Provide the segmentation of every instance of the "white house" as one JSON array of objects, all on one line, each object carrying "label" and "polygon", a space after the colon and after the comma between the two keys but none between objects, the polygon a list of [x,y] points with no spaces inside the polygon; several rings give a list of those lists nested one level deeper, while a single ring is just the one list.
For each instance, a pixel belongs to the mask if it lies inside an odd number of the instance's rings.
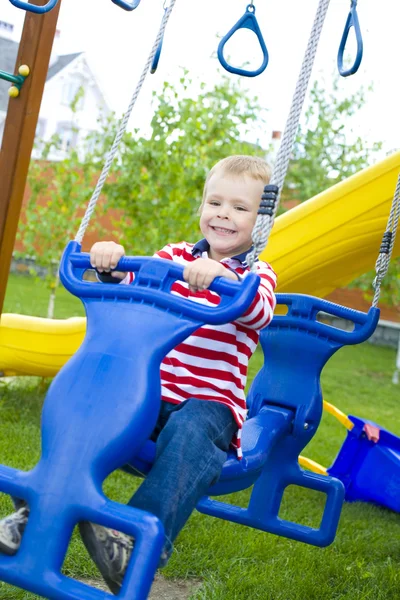
[{"label": "white house", "polygon": [[[96,79],[86,60],[84,52],[64,55],[57,55],[57,38],[56,38],[50,63],[41,106],[36,134],[36,141],[43,140],[49,140],[55,133],[61,137],[61,151],[49,158],[61,159],[70,147],[78,147],[87,134],[97,128],[97,121],[102,115],[106,116],[111,112]],[[13,40],[13,25],[0,20],[0,70],[14,74],[19,43]],[[0,144],[2,138],[8,102],[14,102],[8,96],[8,90],[11,84],[0,79]],[[84,95],[78,103],[76,112],[71,111],[71,104],[80,88],[84,89]],[[38,157],[38,151],[35,150],[32,157]]]}]

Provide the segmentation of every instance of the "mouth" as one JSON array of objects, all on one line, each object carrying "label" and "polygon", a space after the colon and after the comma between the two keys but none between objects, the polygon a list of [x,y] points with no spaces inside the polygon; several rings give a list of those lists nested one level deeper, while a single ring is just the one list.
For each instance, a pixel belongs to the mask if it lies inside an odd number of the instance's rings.
[{"label": "mouth", "polygon": [[227,228],[211,226],[211,229],[217,233],[219,234],[226,235],[231,235],[236,233],[236,231]]}]

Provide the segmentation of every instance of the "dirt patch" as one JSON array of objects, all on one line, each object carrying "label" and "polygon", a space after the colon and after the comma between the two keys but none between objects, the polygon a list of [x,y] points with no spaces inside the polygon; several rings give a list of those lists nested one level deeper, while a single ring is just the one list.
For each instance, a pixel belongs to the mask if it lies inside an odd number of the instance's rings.
[{"label": "dirt patch", "polygon": [[[162,575],[157,574],[153,583],[148,600],[187,600],[194,591],[200,586],[201,582],[198,580],[166,580]],[[98,589],[109,592],[108,587],[100,580],[90,579],[92,580],[80,580],[85,584]]]},{"label": "dirt patch", "polygon": [[197,580],[168,580],[160,575],[156,575],[149,597],[149,600],[187,600],[194,591],[200,587],[201,582]]}]

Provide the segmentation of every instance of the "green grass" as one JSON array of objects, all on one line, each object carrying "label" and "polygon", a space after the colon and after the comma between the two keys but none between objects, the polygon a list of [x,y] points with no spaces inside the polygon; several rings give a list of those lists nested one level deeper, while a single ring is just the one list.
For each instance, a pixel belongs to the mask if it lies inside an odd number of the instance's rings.
[{"label": "green grass", "polygon": [[[50,293],[45,283],[24,275],[10,274],[3,309],[3,313],[13,313],[44,317],[47,317],[47,309]],[[57,291],[55,306],[55,318],[65,318],[73,316],[84,316],[84,311],[81,301],[70,294],[60,285]]]},{"label": "green grass", "polygon": [[[202,580],[200,588],[190,597],[195,600],[400,600],[400,524],[399,515],[379,507],[358,503],[344,504],[337,537],[329,548],[320,549],[200,514],[195,512],[177,539],[176,550],[168,566],[163,572],[166,577]],[[332,358],[322,374],[322,386],[325,397],[347,413],[371,419],[400,436],[400,423],[398,419],[399,389],[391,383],[396,353],[392,350],[364,344],[357,347],[345,348]],[[10,383],[0,382],[0,463],[23,469],[30,469],[39,458],[40,438],[40,409],[49,382],[35,378],[17,378]],[[331,464],[345,436],[344,428],[331,416],[324,415],[320,429],[304,454],[327,466]],[[319,495],[292,487],[284,497],[284,517],[310,524],[318,522],[323,504]],[[67,574],[75,578],[97,577],[96,571],[75,533],[64,567]],[[122,473],[115,473],[105,483],[106,494],[117,501],[126,502],[136,484],[134,479]],[[38,597],[0,583],[0,599],[30,600]],[[230,501],[244,506],[249,496],[249,490],[230,496]],[[262,361],[261,352],[256,352],[251,364],[250,377],[258,370]],[[3,495],[0,504],[3,515],[12,508],[9,499]]]}]

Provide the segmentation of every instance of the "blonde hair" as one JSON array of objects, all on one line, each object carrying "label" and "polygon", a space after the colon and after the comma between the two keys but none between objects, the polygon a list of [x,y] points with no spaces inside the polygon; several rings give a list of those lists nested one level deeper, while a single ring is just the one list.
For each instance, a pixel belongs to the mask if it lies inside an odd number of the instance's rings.
[{"label": "blonde hair", "polygon": [[269,182],[271,177],[271,168],[265,160],[257,156],[243,155],[234,155],[225,158],[216,163],[211,169],[208,174],[204,185],[203,194],[201,205],[199,210],[201,211],[204,203],[207,191],[207,186],[210,179],[215,173],[220,173],[224,175],[247,176],[255,180],[262,181],[266,186]]}]

